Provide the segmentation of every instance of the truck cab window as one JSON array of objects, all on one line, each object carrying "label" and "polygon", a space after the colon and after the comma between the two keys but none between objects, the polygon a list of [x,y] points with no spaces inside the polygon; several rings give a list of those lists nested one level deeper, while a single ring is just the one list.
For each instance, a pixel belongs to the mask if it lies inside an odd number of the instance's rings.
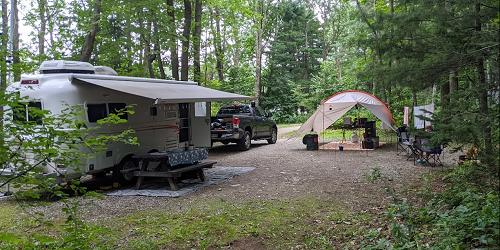
[{"label": "truck cab window", "polygon": [[260,117],[264,115],[260,112],[260,109],[256,108],[253,110],[255,111],[255,115]]},{"label": "truck cab window", "polygon": [[88,120],[89,122],[94,123],[101,119],[105,118],[107,115],[107,109],[106,104],[87,104],[87,108]]},{"label": "truck cab window", "polygon": [[250,107],[245,105],[245,106],[242,107],[243,113],[251,113],[251,111]]},{"label": "truck cab window", "polygon": [[258,116],[260,116],[267,117],[267,113],[261,108],[260,107],[256,107],[256,109],[255,109]]},{"label": "truck cab window", "polygon": [[251,114],[251,110],[249,106],[245,105],[240,105],[242,106],[233,106],[225,107],[219,110],[218,115],[232,115],[245,114],[249,115]]},{"label": "truck cab window", "polygon": [[[117,114],[120,111],[122,111],[126,109],[126,104],[124,103],[108,103],[108,107],[109,113],[113,114]],[[124,113],[119,115],[119,117],[122,119],[128,120],[128,115],[127,113]]]}]

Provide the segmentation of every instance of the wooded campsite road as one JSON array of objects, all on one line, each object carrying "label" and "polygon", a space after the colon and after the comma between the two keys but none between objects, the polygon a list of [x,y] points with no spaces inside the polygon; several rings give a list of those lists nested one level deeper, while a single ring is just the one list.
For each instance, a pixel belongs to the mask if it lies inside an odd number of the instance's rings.
[{"label": "wooded campsite road", "polygon": [[[209,160],[214,160],[218,162],[216,166],[243,166],[256,167],[254,171],[234,178],[224,183],[207,187],[180,198],[136,197],[114,197],[106,196],[102,199],[82,199],[82,209],[88,220],[97,220],[149,209],[161,209],[167,211],[182,211],[196,204],[202,204],[207,201],[220,200],[232,202],[242,202],[256,200],[292,199],[313,197],[335,201],[351,210],[361,210],[375,208],[382,206],[392,197],[384,191],[387,186],[393,187],[396,192],[409,191],[413,183],[418,182],[422,173],[432,171],[439,171],[439,168],[433,168],[418,166],[414,166],[412,161],[406,161],[405,157],[396,155],[395,146],[391,145],[371,151],[345,151],[341,152],[325,150],[313,151],[306,151],[299,137],[290,140],[280,139],[275,145],[269,145],[265,141],[253,143],[252,148],[248,151],[239,151],[236,144],[216,146],[209,151]],[[46,207],[39,207],[45,214],[60,217],[62,203],[53,203]],[[381,179],[372,183],[368,177],[375,172],[380,172]]]}]

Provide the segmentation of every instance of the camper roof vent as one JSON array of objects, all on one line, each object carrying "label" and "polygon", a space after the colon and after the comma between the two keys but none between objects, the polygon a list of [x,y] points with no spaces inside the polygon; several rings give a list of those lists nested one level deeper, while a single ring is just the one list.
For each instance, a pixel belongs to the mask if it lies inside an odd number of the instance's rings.
[{"label": "camper roof vent", "polygon": [[95,74],[104,75],[109,75],[116,76],[119,74],[116,71],[111,68],[107,66],[94,66],[95,72]]},{"label": "camper roof vent", "polygon": [[70,73],[91,74],[95,74],[95,70],[93,66],[89,63],[85,62],[74,61],[54,60],[49,61],[45,61],[41,64],[38,71],[42,74]]}]

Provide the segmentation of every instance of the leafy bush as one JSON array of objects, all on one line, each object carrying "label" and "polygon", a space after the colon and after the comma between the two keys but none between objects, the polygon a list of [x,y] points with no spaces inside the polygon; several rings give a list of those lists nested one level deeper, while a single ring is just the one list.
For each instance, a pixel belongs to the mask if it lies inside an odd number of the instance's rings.
[{"label": "leafy bush", "polygon": [[[4,114],[1,118],[2,129],[0,133],[0,173],[9,171],[12,175],[0,183],[0,188],[11,182],[17,191],[16,194],[32,199],[51,198],[63,195],[56,180],[63,170],[80,172],[81,162],[88,157],[104,151],[110,143],[124,143],[134,145],[138,144],[134,129],[126,129],[119,133],[106,135],[97,132],[104,127],[122,124],[128,121],[121,118],[121,114],[134,114],[130,107],[97,121],[97,126],[88,128],[83,121],[83,108],[77,105],[63,107],[60,114],[53,114],[46,110],[30,106],[28,100],[22,97],[16,92],[0,95],[0,106],[4,107]],[[25,119],[27,113],[29,120]],[[48,198],[44,195],[50,194]]]},{"label": "leafy bush", "polygon": [[0,231],[0,249],[93,249],[101,247],[105,242],[109,240],[109,235],[103,236],[108,232],[104,227],[92,225],[85,222],[80,218],[79,205],[79,201],[66,201],[62,210],[66,214],[66,219],[62,225],[43,219],[43,214],[38,214],[39,218],[33,218],[33,228],[50,227],[52,232],[48,235],[38,232],[33,232],[26,234],[26,232],[20,232],[18,233],[6,231]]},{"label": "leafy bush", "polygon": [[[12,174],[6,178],[1,179],[0,188],[8,184],[13,184],[16,196],[25,199],[63,199],[64,206],[63,211],[68,216],[63,226],[62,241],[54,237],[36,234],[25,237],[20,237],[16,234],[0,229],[0,249],[90,249],[99,244],[94,244],[99,235],[100,228],[90,226],[79,219],[78,200],[70,201],[68,191],[74,194],[83,194],[87,191],[79,185],[78,180],[65,180],[66,186],[59,185],[60,181],[55,181],[62,168],[79,172],[82,160],[95,154],[103,151],[112,143],[125,143],[133,145],[138,144],[134,129],[127,129],[111,135],[98,133],[100,129],[106,126],[113,126],[128,122],[120,115],[127,114],[133,114],[132,110],[128,107],[98,121],[96,127],[88,128],[82,120],[82,106],[69,106],[62,110],[60,114],[53,114],[38,107],[31,107],[29,101],[18,93],[0,94],[0,105],[2,109],[0,136],[0,174],[8,171]],[[46,174],[52,170],[53,174]]]},{"label": "leafy bush", "polygon": [[374,183],[378,180],[382,178],[382,174],[380,168],[378,167],[373,167],[367,175],[365,176],[368,181],[372,183]]},{"label": "leafy bush", "polygon": [[444,191],[436,194],[422,206],[411,204],[405,200],[392,204],[387,210],[386,214],[390,222],[389,237],[380,238],[378,243],[365,247],[371,249],[384,249],[388,247],[399,249],[407,249],[427,247],[442,249],[485,248],[498,248],[500,244],[500,217],[498,183],[487,179],[488,175],[480,175],[486,167],[469,162],[454,169],[443,179],[450,186]]}]

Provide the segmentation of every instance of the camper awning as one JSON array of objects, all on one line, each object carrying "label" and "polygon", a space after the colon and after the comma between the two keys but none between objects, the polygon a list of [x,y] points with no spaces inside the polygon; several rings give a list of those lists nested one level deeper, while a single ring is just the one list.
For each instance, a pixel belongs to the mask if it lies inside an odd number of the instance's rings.
[{"label": "camper awning", "polygon": [[188,82],[184,83],[176,81],[145,79],[146,78],[112,79],[112,77],[106,77],[109,79],[98,79],[104,77],[85,77],[74,77],[74,82],[94,85],[113,90],[138,96],[149,98],[157,101],[161,103],[197,102],[223,101],[226,100],[243,100],[250,99],[250,97],[212,89],[204,87]]}]

